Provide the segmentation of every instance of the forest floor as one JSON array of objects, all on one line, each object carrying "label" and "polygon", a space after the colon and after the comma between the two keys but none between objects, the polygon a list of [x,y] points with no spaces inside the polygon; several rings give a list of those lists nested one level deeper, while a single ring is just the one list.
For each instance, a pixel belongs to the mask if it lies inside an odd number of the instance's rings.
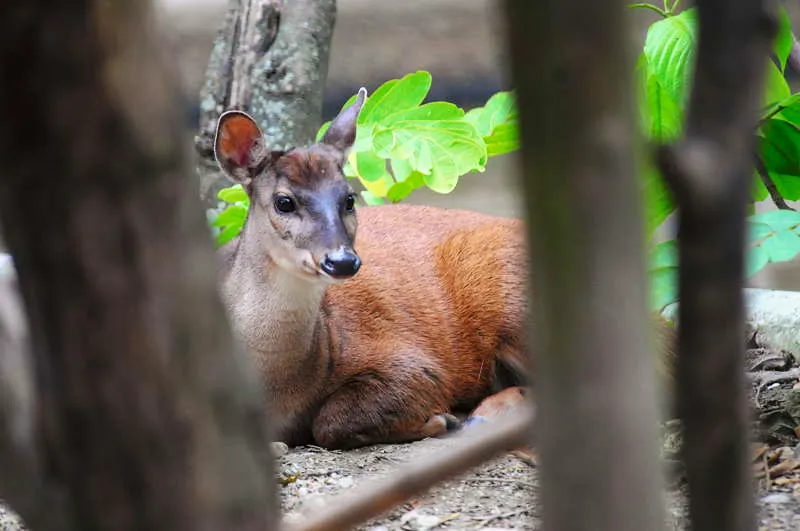
[{"label": "forest floor", "polygon": [[[540,528],[539,484],[536,469],[512,456],[503,456],[474,469],[457,479],[444,483],[427,494],[401,506],[390,513],[359,528],[372,531],[393,530],[466,529],[517,530]],[[301,513],[311,513],[328,503],[336,503],[336,494],[368,484],[372,480],[389,476],[405,463],[415,462],[434,453],[446,453],[458,438],[424,440],[409,444],[376,446],[347,452],[331,451],[310,447],[294,449],[279,459],[280,472],[285,483],[281,488],[282,505],[289,521],[300,518]],[[772,477],[768,480],[761,478],[758,483],[759,530],[800,530],[800,476],[798,472],[800,449],[787,447],[770,449],[754,447],[754,471],[763,475],[761,464],[768,462]],[[686,529],[687,506],[684,486],[678,482],[665,492],[666,530]],[[633,493],[630,501],[637,502]]]}]

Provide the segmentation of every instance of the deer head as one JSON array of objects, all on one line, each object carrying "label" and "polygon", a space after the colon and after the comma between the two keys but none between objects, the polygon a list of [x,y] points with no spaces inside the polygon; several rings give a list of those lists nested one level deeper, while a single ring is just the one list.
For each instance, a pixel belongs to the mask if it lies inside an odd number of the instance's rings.
[{"label": "deer head", "polygon": [[243,185],[251,200],[251,204],[243,241],[245,245],[257,245],[277,266],[290,273],[314,282],[336,282],[350,278],[358,272],[361,262],[354,248],[354,242],[357,226],[355,207],[356,196],[342,169],[356,136],[356,121],[366,98],[366,90],[361,88],[354,103],[342,111],[332,122],[320,142],[284,152],[269,150],[260,129],[251,116],[241,111],[227,111],[219,117],[214,145],[215,155],[220,168],[233,180]]}]

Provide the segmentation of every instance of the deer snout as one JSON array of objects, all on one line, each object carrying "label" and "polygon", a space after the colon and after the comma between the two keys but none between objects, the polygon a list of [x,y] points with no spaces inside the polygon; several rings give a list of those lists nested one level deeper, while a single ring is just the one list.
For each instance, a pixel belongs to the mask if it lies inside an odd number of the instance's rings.
[{"label": "deer snout", "polygon": [[341,248],[325,255],[320,264],[321,270],[328,275],[337,279],[344,279],[352,277],[357,273],[361,265],[361,261],[358,255],[351,249]]}]

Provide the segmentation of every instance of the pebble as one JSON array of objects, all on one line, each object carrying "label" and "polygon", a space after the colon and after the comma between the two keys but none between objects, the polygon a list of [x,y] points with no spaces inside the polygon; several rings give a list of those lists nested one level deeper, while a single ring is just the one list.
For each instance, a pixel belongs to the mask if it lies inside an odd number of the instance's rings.
[{"label": "pebble", "polygon": [[349,488],[353,486],[355,482],[353,478],[350,476],[346,476],[341,478],[338,480],[338,485],[342,488]]},{"label": "pebble", "polygon": [[766,504],[784,504],[792,502],[792,497],[785,493],[772,493],[762,498],[762,502]]}]

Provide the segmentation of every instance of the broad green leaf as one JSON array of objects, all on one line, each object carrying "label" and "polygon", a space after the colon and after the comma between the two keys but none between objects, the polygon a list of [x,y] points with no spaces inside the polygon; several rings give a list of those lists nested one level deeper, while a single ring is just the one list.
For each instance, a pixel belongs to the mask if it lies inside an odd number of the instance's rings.
[{"label": "broad green leaf", "polygon": [[790,175],[800,175],[800,132],[796,126],[784,120],[772,118],[763,122],[760,130],[762,135],[759,140],[760,155],[770,173],[776,173]]},{"label": "broad green leaf", "polygon": [[650,73],[654,75],[666,95],[682,109],[687,102],[691,83],[691,76],[694,63],[694,53],[697,35],[697,23],[696,10],[692,8],[684,11],[677,15],[668,17],[652,24],[648,30],[644,46],[644,53],[646,57]]},{"label": "broad green leaf", "polygon": [[651,269],[649,277],[651,289],[650,302],[650,307],[652,311],[660,312],[668,305],[678,300],[678,288],[677,284],[678,276],[678,268],[673,266],[668,266]]},{"label": "broad green leaf", "polygon": [[234,185],[220,190],[217,195],[219,199],[228,203],[235,203],[240,202],[245,203],[249,203],[249,197],[243,188],[239,183]]},{"label": "broad green leaf", "polygon": [[485,145],[474,126],[463,120],[409,120],[396,123],[388,128],[377,129],[373,137],[373,144],[378,157],[407,159],[413,169],[425,174],[425,183],[433,190],[440,193],[448,193],[453,190],[460,176],[476,168],[483,168],[487,158]]},{"label": "broad green leaf", "polygon": [[386,202],[379,196],[377,196],[368,190],[364,190],[360,192],[362,197],[366,204],[372,206],[384,204]]},{"label": "broad green leaf", "polygon": [[754,172],[752,181],[751,192],[751,197],[752,201],[759,202],[764,200],[769,197],[769,193],[760,176],[757,172]]},{"label": "broad green leaf", "polygon": [[350,159],[352,163],[355,158],[355,168],[359,177],[365,181],[372,182],[384,179],[389,176],[386,166],[386,160],[376,155],[371,151],[362,151],[360,152],[352,152]]},{"label": "broad green leaf", "polygon": [[[772,210],[757,214],[748,218],[749,223],[763,225],[770,227],[775,232],[782,232],[794,230],[800,225],[800,212],[789,210]],[[758,231],[754,235],[759,236]]]},{"label": "broad green leaf", "polygon": [[779,110],[777,117],[782,118],[796,125],[800,125],[800,93],[797,93],[778,104]]},{"label": "broad green leaf", "polygon": [[241,227],[246,219],[248,211],[247,208],[240,204],[235,204],[229,206],[218,215],[212,224],[217,227]]},{"label": "broad green leaf", "polygon": [[240,233],[241,227],[233,226],[228,226],[217,235],[216,240],[216,244],[218,247],[221,246],[237,237]]},{"label": "broad green leaf", "polygon": [[784,7],[779,8],[779,25],[773,48],[776,58],[778,61],[781,72],[784,72],[788,57],[790,53],[793,43],[792,23]]},{"label": "broad green leaf", "polygon": [[792,232],[786,231],[781,231],[773,234],[772,236],[765,239],[758,245],[769,255],[769,262],[782,262],[792,260],[800,251],[800,236]]},{"label": "broad green leaf", "polygon": [[651,161],[647,160],[642,169],[647,234],[652,236],[655,231],[667,218],[676,208],[671,194],[663,181],[660,173]]},{"label": "broad green leaf", "polygon": [[745,274],[746,278],[750,278],[759,272],[769,264],[769,255],[762,247],[758,246],[749,249],[745,257],[745,267],[746,269]]},{"label": "broad green leaf", "polygon": [[415,73],[409,74],[398,80],[393,80],[383,84],[367,100],[359,115],[358,124],[379,123],[385,118],[398,112],[408,110],[420,105],[427,95],[431,85],[431,75],[426,71],[419,71]]},{"label": "broad green leaf", "polygon": [[646,138],[659,142],[669,142],[680,136],[684,118],[682,109],[667,93],[662,87],[658,77],[650,72],[646,56],[641,54],[637,66],[637,71],[640,81],[639,85],[640,89],[639,94],[640,102],[639,107],[641,128]]},{"label": "broad green leaf", "polygon": [[748,276],[756,273],[771,262],[782,262],[791,260],[797,256],[800,252],[800,212],[785,210],[776,210],[757,214],[749,217],[748,222],[747,247],[748,251],[747,272]]},{"label": "broad green leaf", "polygon": [[672,239],[661,243],[655,246],[651,254],[651,268],[655,269],[660,268],[676,266],[678,265],[678,259],[677,240]]},{"label": "broad green leaf", "polygon": [[767,73],[765,81],[765,85],[763,99],[764,104],[768,105],[779,102],[791,97],[791,90],[783,74],[772,61],[767,61]]},{"label": "broad green leaf", "polygon": [[517,122],[506,122],[495,127],[491,135],[484,137],[487,152],[487,156],[491,157],[504,154],[515,151],[519,148],[519,136]]},{"label": "broad green leaf", "polygon": [[406,181],[400,181],[392,185],[387,192],[386,196],[390,201],[395,203],[400,201],[408,196],[413,190],[410,184]]},{"label": "broad green leaf", "polygon": [[516,112],[514,96],[511,92],[499,92],[491,96],[484,107],[471,110],[464,118],[475,126],[481,136],[486,137],[492,134],[492,133],[498,125],[504,124],[516,118]]},{"label": "broad green leaf", "polygon": [[465,114],[463,110],[454,104],[446,102],[432,102],[410,109],[392,114],[384,118],[380,123],[381,126],[388,127],[396,123],[411,120],[456,120],[464,117]]},{"label": "broad green leaf", "polygon": [[775,172],[769,172],[770,177],[775,184],[778,192],[783,199],[793,201],[800,200],[800,175],[792,175],[782,174]]}]

